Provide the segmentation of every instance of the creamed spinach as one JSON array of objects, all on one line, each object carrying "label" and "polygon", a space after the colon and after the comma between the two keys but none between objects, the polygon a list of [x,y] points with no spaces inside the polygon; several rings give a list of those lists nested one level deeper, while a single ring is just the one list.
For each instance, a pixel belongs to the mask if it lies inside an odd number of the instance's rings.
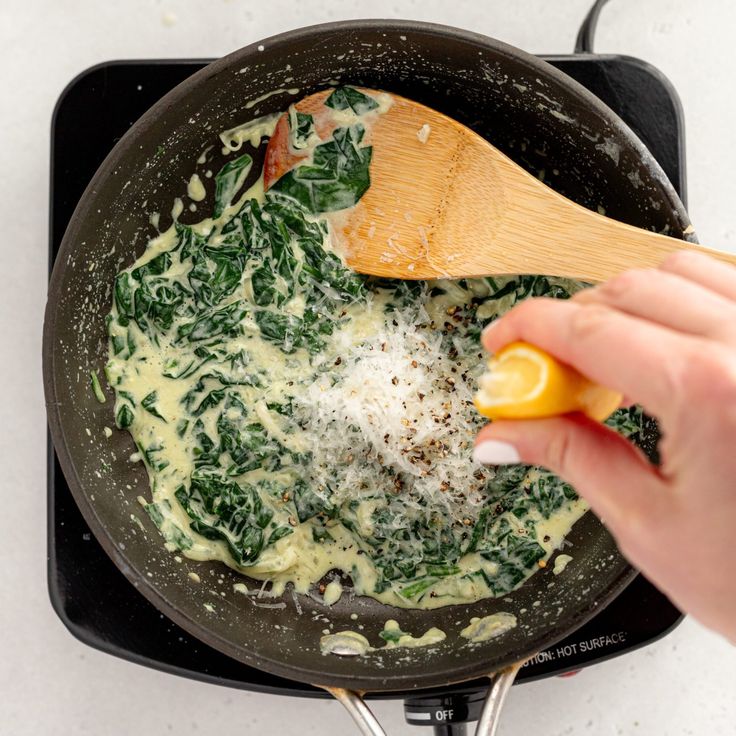
[{"label": "creamed spinach", "polygon": [[[355,205],[370,185],[370,125],[391,104],[388,94],[377,100],[349,87],[335,89],[327,101],[340,123],[328,141],[318,140],[311,115],[289,110],[290,146],[309,155],[264,194],[261,182],[240,194],[253,160],[247,153],[232,160],[214,177],[212,217],[192,226],[178,223],[150,242],[145,254],[116,277],[108,326],[110,339],[107,379],[116,392],[115,423],[132,434],[150,479],[152,499],[145,507],[170,548],[196,559],[219,559],[253,578],[273,581],[276,593],[289,581],[302,592],[338,571],[361,594],[404,607],[433,607],[504,594],[521,584],[548,558],[586,508],[570,486],[543,469],[519,465],[494,469],[472,464],[472,439],[481,423],[470,402],[483,361],[478,339],[482,327],[524,297],[543,295],[567,299],[581,284],[536,275],[463,281],[405,282],[367,278],[348,270],[330,245],[329,214]],[[620,411],[610,422],[634,437],[642,430],[642,414],[634,409]]]}]

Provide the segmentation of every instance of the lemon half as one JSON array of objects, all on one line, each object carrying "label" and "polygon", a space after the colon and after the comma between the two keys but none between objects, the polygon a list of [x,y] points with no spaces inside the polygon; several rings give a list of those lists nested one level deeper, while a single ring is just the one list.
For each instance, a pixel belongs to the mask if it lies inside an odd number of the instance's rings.
[{"label": "lemon half", "polygon": [[623,398],[621,394],[594,383],[570,366],[561,363],[545,352],[534,346],[523,342],[514,342],[505,347],[488,361],[488,371],[479,378],[479,389],[474,398],[475,405],[480,413],[490,419],[521,419],[542,418],[561,415],[573,412],[581,412],[593,419],[603,421],[616,410]]}]

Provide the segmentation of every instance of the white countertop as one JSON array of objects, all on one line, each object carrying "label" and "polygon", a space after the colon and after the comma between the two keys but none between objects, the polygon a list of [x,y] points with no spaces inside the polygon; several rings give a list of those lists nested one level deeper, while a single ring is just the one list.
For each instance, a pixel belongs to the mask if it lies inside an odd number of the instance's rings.
[{"label": "white countertop", "polygon": [[[151,736],[169,733],[354,734],[346,715],[338,704],[247,693],[198,683],[155,672],[91,650],[70,636],[50,608],[45,578],[45,423],[40,371],[41,330],[46,284],[49,123],[55,100],[69,79],[90,65],[113,58],[214,57],[279,31],[323,21],[368,16],[422,19],[464,27],[499,38],[533,52],[562,53],[571,51],[577,28],[591,0],[370,0],[300,0],[132,0],[116,3],[84,0],[0,0],[0,250],[6,276],[0,289],[0,331],[6,356],[0,369],[4,393],[0,408],[3,424],[1,488],[4,532],[0,672],[0,734],[91,734]],[[589,669],[571,679],[554,679],[513,688],[500,734],[639,734],[643,735],[732,734],[736,729],[736,649],[689,620],[672,634],[647,648]],[[640,56],[666,72],[681,94],[686,114],[691,215],[703,243],[736,251],[736,149],[733,145],[736,5],[729,0],[613,0],[602,16],[595,50]],[[404,725],[401,704],[393,701],[375,706],[389,733],[424,733]]]}]

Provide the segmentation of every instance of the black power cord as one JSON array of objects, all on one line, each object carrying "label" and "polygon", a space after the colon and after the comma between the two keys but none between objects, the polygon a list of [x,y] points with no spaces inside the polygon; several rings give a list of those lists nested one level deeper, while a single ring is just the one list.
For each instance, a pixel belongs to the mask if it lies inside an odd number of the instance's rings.
[{"label": "black power cord", "polygon": [[596,0],[589,11],[580,28],[578,34],[575,44],[574,53],[593,53],[594,38],[600,13],[602,9],[609,0]]}]

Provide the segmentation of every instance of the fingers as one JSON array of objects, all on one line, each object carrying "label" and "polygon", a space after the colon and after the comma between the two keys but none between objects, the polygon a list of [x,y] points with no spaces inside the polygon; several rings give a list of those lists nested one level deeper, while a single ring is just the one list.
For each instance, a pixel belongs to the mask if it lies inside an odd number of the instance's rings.
[{"label": "fingers", "polygon": [[550,353],[559,360],[570,365],[595,382],[620,392],[634,402],[642,404],[652,413],[661,417],[673,406],[673,401],[682,391],[687,378],[690,359],[701,347],[699,339],[680,334],[656,324],[633,317],[606,306],[541,298],[524,302],[487,328],[482,337],[484,346],[492,352],[516,340],[527,341]]},{"label": "fingers", "polygon": [[728,299],[736,301],[736,268],[718,261],[703,254],[683,250],[669,256],[659,268],[664,271],[681,276]]},{"label": "fingers", "polygon": [[699,336],[718,339],[735,335],[733,325],[736,321],[736,303],[705,287],[680,275],[657,269],[635,269],[624,273],[599,286],[581,291],[574,296],[574,300],[583,304],[598,304],[613,308],[635,317],[654,322],[674,330]]},{"label": "fingers", "polygon": [[474,459],[485,464],[507,464],[519,462],[544,466],[570,483],[586,499],[597,514],[603,518],[617,537],[626,545],[630,536],[641,532],[641,524],[654,523],[666,513],[668,500],[667,488],[657,471],[635,446],[611,429],[582,415],[577,414],[541,420],[498,421],[486,426],[476,438]]}]

